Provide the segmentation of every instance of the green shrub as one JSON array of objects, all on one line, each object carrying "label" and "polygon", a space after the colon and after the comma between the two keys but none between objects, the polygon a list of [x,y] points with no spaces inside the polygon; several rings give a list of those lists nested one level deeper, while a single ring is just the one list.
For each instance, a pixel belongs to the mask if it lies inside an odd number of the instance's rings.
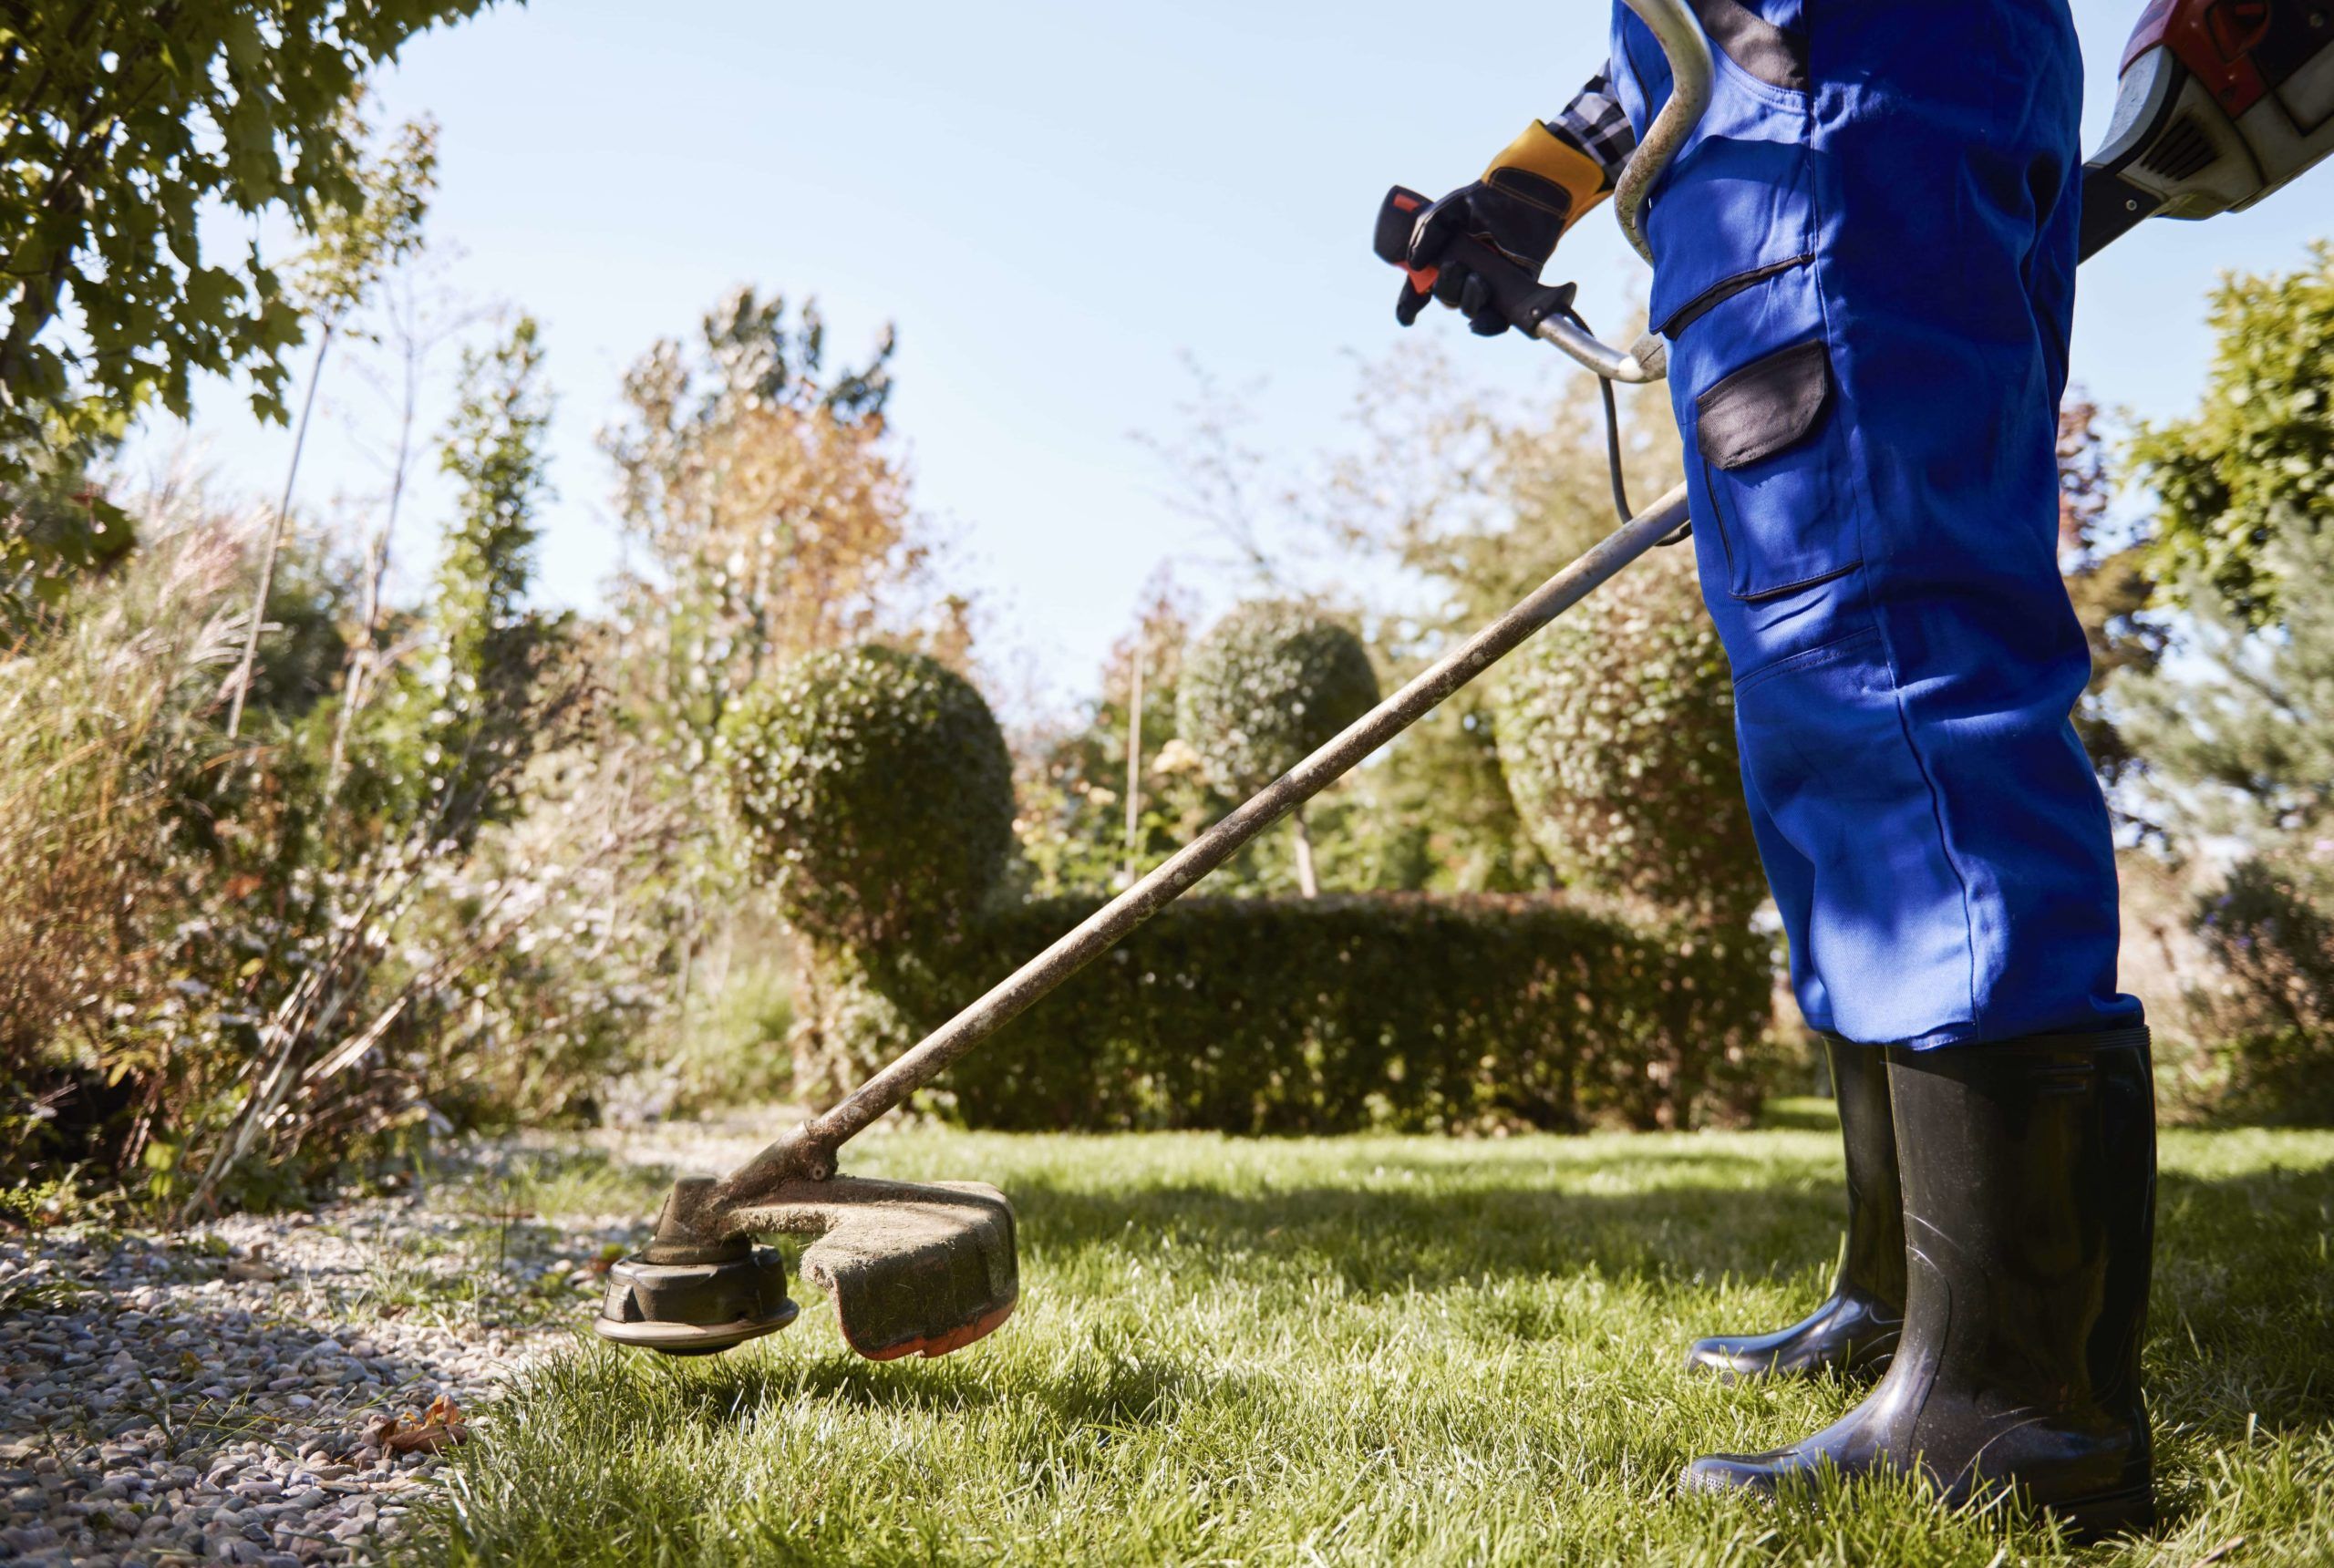
[{"label": "green shrub", "polygon": [[[1243,1133],[1327,1133],[1367,1128],[1463,1130],[1510,1125],[1565,1128],[1603,1121],[1657,1128],[1740,1119],[1754,1108],[1761,1081],[1771,978],[1764,943],[1637,931],[1545,898],[1366,895],[1312,900],[1194,898],[1176,903],[955,1066],[940,1080],[937,1103],[971,1126],[1018,1129],[1206,1128]],[[854,998],[867,1057],[878,1058],[947,1016],[1097,908],[1096,899],[1059,898],[986,910],[947,939],[877,956],[862,954],[825,982]]]},{"label": "green shrub", "polygon": [[2221,890],[2200,902],[2196,927],[2222,975],[2218,985],[2191,999],[2202,1024],[2203,1041],[2183,1077],[2180,1109],[2204,1120],[2334,1125],[2334,916],[2293,879],[2257,859],[2240,863]]},{"label": "green shrub", "polygon": [[[1252,794],[1285,773],[1368,711],[1378,701],[1377,679],[1367,651],[1351,629],[1300,603],[1255,600],[1236,607],[1187,654],[1177,695],[1177,730],[1197,756],[1208,782],[1234,797]],[[1309,898],[1320,892],[1306,806],[1300,804],[1290,816],[1297,890]]]},{"label": "green shrub", "polygon": [[815,941],[882,945],[935,921],[945,924],[976,907],[997,882],[1011,842],[1014,805],[1011,760],[994,715],[970,683],[929,657],[873,645],[805,655],[756,688],[724,718],[720,741],[739,813],[751,837],[757,865],[776,891],[789,917]]},{"label": "green shrub", "polygon": [[947,943],[936,927],[926,931],[925,940],[880,951],[812,940],[802,946],[794,996],[794,1019],[787,1042],[790,1071],[790,1092],[802,1102],[821,1109],[836,1102],[914,1044],[945,1014],[925,1017],[912,1011],[903,995],[932,996],[922,955]]},{"label": "green shrub", "polygon": [[1177,695],[1178,734],[1199,753],[1212,784],[1235,795],[1246,795],[1274,780],[1368,710],[1378,701],[1378,682],[1367,651],[1350,628],[1303,605],[1279,600],[1244,603],[1227,614],[1186,654]]},{"label": "green shrub", "polygon": [[[579,731],[565,696],[581,683],[563,668],[503,711],[541,751],[523,777],[523,813],[479,829],[478,808],[424,778],[389,701],[406,666],[385,658],[366,705],[330,691],[357,625],[352,569],[296,545],[277,561],[259,668],[240,744],[225,737],[222,686],[256,581],[250,532],[192,490],[140,505],[140,548],[106,577],[84,577],[0,666],[0,1185],[57,1180],[67,1171],[157,1209],[293,1201],[304,1183],[408,1150],[433,1129],[581,1119],[594,1114],[606,1079],[635,1062],[644,1031],[669,1010],[672,907],[655,873],[702,825],[643,810],[634,781],[645,769],[611,725]],[[495,769],[470,775],[501,789],[517,761],[504,750]],[[431,624],[428,608],[398,621],[398,641]],[[411,809],[394,815],[381,804],[399,789]]]},{"label": "green shrub", "polygon": [[1513,655],[1495,687],[1494,714],[1499,755],[1517,810],[1562,882],[1589,893],[1712,928],[1739,929],[1767,893],[1740,792],[1731,680],[1727,659],[1699,597],[1691,558],[1681,551],[1656,552],[1577,606]]},{"label": "green shrub", "polygon": [[2186,608],[2205,600],[2247,629],[2276,624],[2324,591],[2322,578],[2294,574],[2274,548],[2280,540],[2322,534],[2334,523],[2334,409],[2329,403],[2327,366],[2334,353],[2334,241],[2320,239],[2308,245],[2306,262],[2290,273],[2223,273],[2208,305],[2216,352],[2194,415],[2137,428],[2126,453],[2127,467],[2155,501],[2146,562],[2170,602]]}]

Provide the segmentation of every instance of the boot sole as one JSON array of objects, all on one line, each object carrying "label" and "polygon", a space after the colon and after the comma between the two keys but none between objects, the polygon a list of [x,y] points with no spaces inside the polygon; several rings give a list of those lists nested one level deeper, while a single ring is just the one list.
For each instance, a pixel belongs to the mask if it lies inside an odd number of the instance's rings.
[{"label": "boot sole", "polygon": [[[2084,1496],[2042,1501],[2021,1491],[1998,1491],[1986,1498],[1948,1498],[1942,1505],[1949,1511],[1967,1508],[1983,1513],[1998,1509],[2014,1495],[2025,1495],[2029,1506],[2061,1524],[2071,1543],[2087,1546],[2117,1536],[2143,1534],[2153,1530],[2157,1520],[2152,1480],[2142,1484]],[[1679,1480],[1679,1491],[1684,1494],[1738,1495],[1769,1507],[1783,1503],[1787,1498],[1771,1478],[1766,1484],[1704,1473],[1689,1466]],[[1781,1483],[1805,1482],[1804,1472]],[[1802,1499],[1802,1506],[1812,1506],[1812,1500]]]},{"label": "boot sole", "polygon": [[2143,1533],[2154,1528],[2156,1512],[2152,1483],[2081,1498],[2038,1503],[2040,1511],[2064,1524],[2075,1543],[2088,1545],[2114,1536]]}]

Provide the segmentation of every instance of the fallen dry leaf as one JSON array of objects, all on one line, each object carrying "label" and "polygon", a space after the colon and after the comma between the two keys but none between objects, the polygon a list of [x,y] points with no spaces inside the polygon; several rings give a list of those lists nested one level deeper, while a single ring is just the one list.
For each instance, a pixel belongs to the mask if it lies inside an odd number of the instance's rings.
[{"label": "fallen dry leaf", "polygon": [[254,1243],[245,1255],[230,1258],[225,1268],[225,1276],[229,1281],[250,1283],[271,1283],[281,1279],[281,1271],[266,1261],[267,1243]]},{"label": "fallen dry leaf", "polygon": [[422,1413],[408,1409],[379,1423],[371,1433],[372,1440],[388,1452],[433,1452],[466,1440],[469,1435],[464,1415],[450,1396],[440,1393]]}]

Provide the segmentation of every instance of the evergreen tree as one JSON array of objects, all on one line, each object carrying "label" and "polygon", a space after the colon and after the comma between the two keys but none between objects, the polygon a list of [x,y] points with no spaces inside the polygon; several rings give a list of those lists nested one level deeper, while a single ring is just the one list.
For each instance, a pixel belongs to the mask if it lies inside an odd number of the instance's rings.
[{"label": "evergreen tree", "polygon": [[2231,278],[2220,288],[2213,315],[2221,340],[2207,393],[2195,418],[2143,431],[2133,448],[2136,465],[2159,491],[2153,563],[2177,572],[2160,596],[2186,612],[2170,620],[2171,652],[2116,674],[2107,687],[2108,708],[2140,767],[2134,782],[2173,846],[2239,845],[2236,865],[2195,904],[2194,928],[2218,972],[2211,984],[2188,988],[2199,1057],[2180,1074],[2189,1096],[2215,1113],[2246,1119],[2325,1120],[2334,1117],[2329,1042],[2334,1032],[2334,247],[2319,244],[2308,266],[2285,276]]},{"label": "evergreen tree", "polygon": [[2275,858],[2325,866],[2328,892],[2334,893],[2334,532],[2302,530],[2274,534],[2255,559],[2261,571],[2254,579],[2289,585],[2280,597],[2283,629],[2275,633],[2257,632],[2247,624],[2254,600],[2192,581],[2186,589],[2193,620],[2183,639],[2182,656],[2162,670],[2119,678],[2110,687],[2122,728],[2146,764],[2150,786],[2187,837],[2233,832]]},{"label": "evergreen tree", "polygon": [[421,731],[423,765],[430,777],[436,809],[460,839],[509,814],[520,771],[535,746],[536,689],[564,634],[564,617],[542,615],[525,607],[535,568],[538,509],[551,494],[542,447],[551,414],[536,322],[522,316],[506,337],[485,351],[464,356],[461,399],[449,428],[441,465],[460,484],[459,513],[447,539],[430,609],[432,655],[422,675],[432,705]]}]

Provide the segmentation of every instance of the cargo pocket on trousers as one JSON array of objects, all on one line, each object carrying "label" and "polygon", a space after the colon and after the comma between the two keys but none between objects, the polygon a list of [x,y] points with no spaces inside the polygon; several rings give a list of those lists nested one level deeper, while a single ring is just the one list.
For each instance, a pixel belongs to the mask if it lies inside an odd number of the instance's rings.
[{"label": "cargo pocket on trousers", "polygon": [[1697,397],[1695,438],[1714,522],[1727,554],[1731,595],[1747,601],[1768,598],[1801,590],[1844,574],[1861,564],[1854,518],[1839,491],[1843,458],[1829,346],[1818,338],[1771,352],[1721,378]]}]

